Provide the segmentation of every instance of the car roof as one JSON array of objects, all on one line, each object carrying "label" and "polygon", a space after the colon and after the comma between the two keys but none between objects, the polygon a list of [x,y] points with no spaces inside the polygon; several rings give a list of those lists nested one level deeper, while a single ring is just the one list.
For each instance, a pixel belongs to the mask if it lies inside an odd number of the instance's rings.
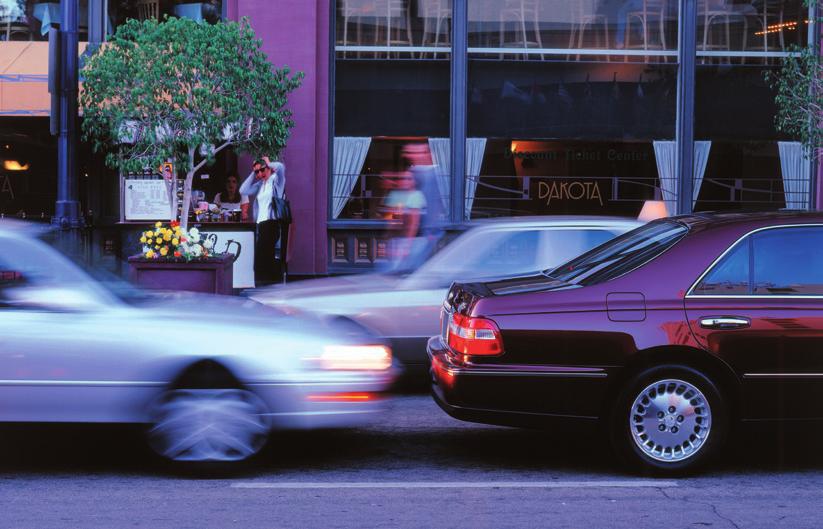
[{"label": "car roof", "polygon": [[503,217],[472,220],[468,225],[473,228],[479,228],[483,227],[498,228],[545,227],[549,226],[566,227],[612,227],[616,226],[627,227],[634,227],[645,224],[637,219],[626,217],[588,216],[575,216],[567,215],[561,216],[554,215],[548,216]]},{"label": "car roof", "polygon": [[748,225],[755,226],[784,223],[790,224],[823,222],[823,212],[813,211],[780,210],[769,212],[702,212],[689,215],[682,215],[668,218],[686,225],[691,229],[706,229],[736,225]]}]

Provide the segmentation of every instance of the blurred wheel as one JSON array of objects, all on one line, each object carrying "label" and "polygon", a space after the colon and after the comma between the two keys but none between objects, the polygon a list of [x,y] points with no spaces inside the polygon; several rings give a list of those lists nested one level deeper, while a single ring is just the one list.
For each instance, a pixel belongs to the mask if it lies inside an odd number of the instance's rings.
[{"label": "blurred wheel", "polygon": [[685,366],[662,366],[645,370],[633,378],[626,387],[618,400],[612,421],[613,442],[618,453],[633,468],[660,473],[680,473],[692,471],[703,464],[716,454],[724,441],[728,424],[728,416],[725,404],[718,389],[709,378],[699,372]]},{"label": "blurred wheel", "polygon": [[239,462],[247,460],[257,454],[266,443],[270,429],[265,407],[261,400],[251,392],[240,389],[179,389],[166,392],[155,405],[153,416],[153,425],[148,433],[149,444],[156,453],[171,461],[199,463],[216,462]]}]

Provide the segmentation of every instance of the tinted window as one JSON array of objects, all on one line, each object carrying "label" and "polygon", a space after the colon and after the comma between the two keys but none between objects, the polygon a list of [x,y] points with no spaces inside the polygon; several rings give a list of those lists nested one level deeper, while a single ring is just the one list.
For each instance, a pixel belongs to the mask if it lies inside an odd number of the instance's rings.
[{"label": "tinted window", "polygon": [[543,235],[546,248],[544,254],[547,262],[541,263],[540,268],[554,267],[570,260],[592,249],[622,233],[599,229],[556,229],[554,230],[546,230]]},{"label": "tinted window", "polygon": [[732,251],[724,256],[701,281],[692,293],[699,295],[733,295],[750,294],[750,254],[749,250],[750,245],[747,239],[737,244]]},{"label": "tinted window", "polygon": [[753,294],[758,295],[823,295],[823,227],[799,227],[770,230],[757,233],[753,237],[752,245],[754,266],[753,277]]},{"label": "tinted window", "polygon": [[642,265],[658,256],[679,241],[688,231],[687,227],[679,223],[671,221],[653,222],[627,233],[608,242],[575,259],[556,268],[547,273],[549,277],[566,282],[584,285],[591,285],[607,281],[620,276]]}]

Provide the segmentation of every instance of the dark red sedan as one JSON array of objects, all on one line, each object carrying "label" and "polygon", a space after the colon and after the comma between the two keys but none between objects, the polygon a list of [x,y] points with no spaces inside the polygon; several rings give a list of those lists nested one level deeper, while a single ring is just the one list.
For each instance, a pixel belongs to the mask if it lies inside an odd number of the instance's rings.
[{"label": "dark red sedan", "polygon": [[470,421],[519,426],[546,426],[568,421],[605,425],[618,454],[635,468],[668,472],[689,471],[716,455],[735,421],[823,419],[823,213],[764,213],[758,214],[699,214],[656,221],[621,236],[543,275],[487,283],[453,284],[442,311],[441,334],[428,341],[434,399],[451,416]]}]

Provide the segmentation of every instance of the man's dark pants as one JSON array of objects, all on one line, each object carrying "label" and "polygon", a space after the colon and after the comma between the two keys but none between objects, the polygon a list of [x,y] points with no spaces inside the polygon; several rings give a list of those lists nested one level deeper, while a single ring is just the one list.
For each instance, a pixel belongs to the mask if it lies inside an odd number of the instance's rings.
[{"label": "man's dark pants", "polygon": [[268,220],[257,224],[255,247],[255,258],[254,262],[255,282],[256,286],[262,286],[281,281],[282,275],[280,263],[277,259],[277,254],[276,245],[281,235],[281,223],[277,220]]}]

